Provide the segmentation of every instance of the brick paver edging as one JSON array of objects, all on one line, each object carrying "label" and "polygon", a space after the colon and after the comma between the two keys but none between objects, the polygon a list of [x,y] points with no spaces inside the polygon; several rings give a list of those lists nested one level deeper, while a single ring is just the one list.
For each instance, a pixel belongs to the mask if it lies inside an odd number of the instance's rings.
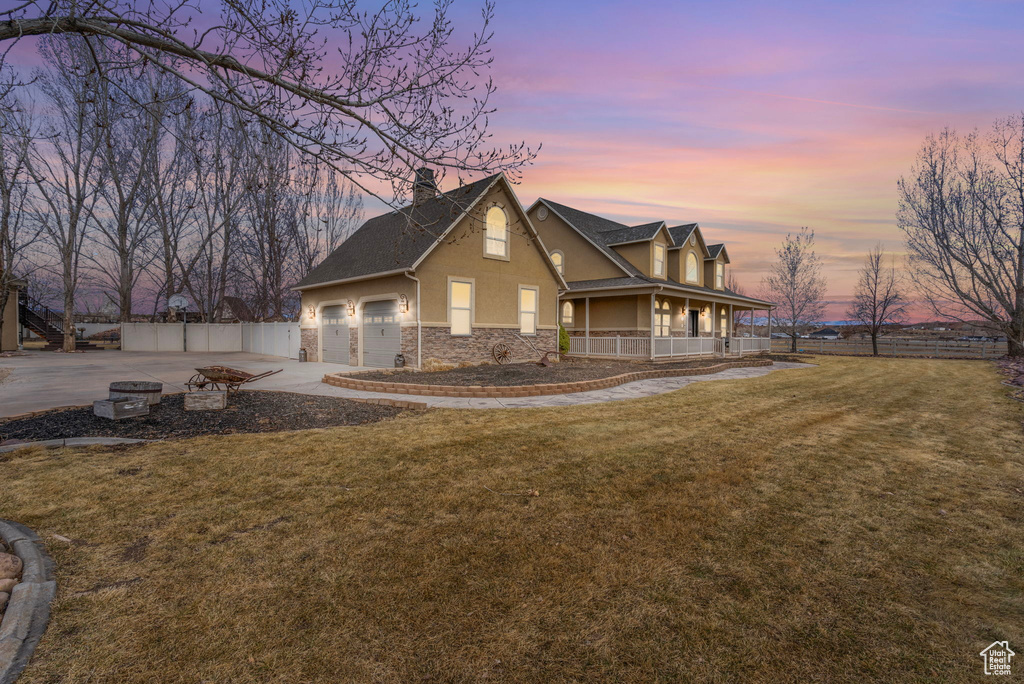
[{"label": "brick paver edging", "polygon": [[41,540],[33,531],[17,523],[0,519],[0,536],[22,562],[22,574],[20,582],[11,590],[9,602],[0,624],[0,684],[9,684],[17,679],[26,666],[49,621],[50,605],[56,594],[56,584],[53,573],[53,562],[46,553]]},{"label": "brick paver edging", "polygon": [[648,379],[711,374],[732,368],[772,366],[772,360],[752,359],[753,360],[726,362],[709,367],[637,371],[600,379],[562,383],[515,386],[479,386],[431,385],[363,380],[359,379],[360,372],[345,374],[327,374],[321,381],[330,385],[354,390],[396,394],[440,397],[507,398],[567,394],[605,389],[631,382]]}]

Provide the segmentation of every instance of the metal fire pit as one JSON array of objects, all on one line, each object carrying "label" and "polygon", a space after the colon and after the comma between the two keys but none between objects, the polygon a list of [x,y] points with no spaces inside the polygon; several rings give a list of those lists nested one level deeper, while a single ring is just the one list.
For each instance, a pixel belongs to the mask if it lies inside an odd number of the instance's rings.
[{"label": "metal fire pit", "polygon": [[160,403],[162,394],[162,383],[150,381],[120,381],[110,383],[109,388],[109,400],[126,399],[145,399],[149,405],[155,405]]}]

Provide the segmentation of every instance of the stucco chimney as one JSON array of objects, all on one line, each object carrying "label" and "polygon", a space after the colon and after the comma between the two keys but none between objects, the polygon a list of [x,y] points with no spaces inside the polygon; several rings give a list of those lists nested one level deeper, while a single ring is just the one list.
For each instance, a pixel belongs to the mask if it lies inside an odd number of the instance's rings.
[{"label": "stucco chimney", "polygon": [[422,167],[416,170],[415,181],[413,191],[413,205],[419,205],[428,200],[437,196],[437,187],[434,178],[434,171],[425,167]]}]

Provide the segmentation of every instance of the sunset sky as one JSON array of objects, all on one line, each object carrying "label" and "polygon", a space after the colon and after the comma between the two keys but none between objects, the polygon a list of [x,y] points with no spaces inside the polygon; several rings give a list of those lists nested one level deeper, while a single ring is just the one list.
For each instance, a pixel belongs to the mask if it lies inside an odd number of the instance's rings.
[{"label": "sunset sky", "polygon": [[1024,2],[712,2],[704,3],[499,1],[494,48],[498,111],[492,121],[496,141],[523,140],[544,145],[535,165],[526,171],[518,195],[528,207],[539,195],[632,224],[658,219],[700,222],[710,241],[726,241],[739,282],[749,291],[756,289],[784,234],[805,224],[815,230],[829,283],[830,318],[842,318],[865,252],[876,242],[902,253],[901,235],[895,224],[896,180],[909,169],[925,135],[947,126],[964,130],[989,127],[993,120],[1024,110]]},{"label": "sunset sky", "polygon": [[[879,240],[902,261],[902,237],[895,223],[897,179],[908,171],[925,136],[948,126],[961,130],[988,129],[995,119],[1024,111],[1024,2],[995,0],[984,2],[732,2],[645,2],[498,0],[493,44],[496,113],[490,118],[495,145],[519,141],[543,146],[534,166],[527,168],[517,194],[528,207],[539,195],[633,225],[654,220],[701,223],[709,242],[726,242],[741,287],[755,293],[784,235],[805,225],[814,229],[829,285],[829,319],[842,319],[866,251]],[[450,13],[461,30],[479,28],[481,0],[457,0]],[[28,68],[39,62],[33,41],[18,45],[19,63]],[[383,209],[380,202],[367,202],[367,217]]]}]

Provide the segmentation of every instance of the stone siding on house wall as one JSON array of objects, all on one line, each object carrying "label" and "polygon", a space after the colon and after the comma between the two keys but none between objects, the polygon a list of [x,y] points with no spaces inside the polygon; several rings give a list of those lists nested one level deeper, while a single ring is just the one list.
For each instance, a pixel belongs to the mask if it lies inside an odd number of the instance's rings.
[{"label": "stone siding on house wall", "polygon": [[300,331],[300,343],[302,348],[306,349],[307,355],[307,360],[311,362],[315,362],[319,360],[318,347],[318,338],[319,328],[302,328]]},{"label": "stone siding on house wall", "polygon": [[489,328],[475,328],[469,337],[453,337],[448,327],[424,327],[422,331],[423,339],[423,361],[434,358],[449,363],[456,363],[466,361],[474,363],[494,362],[492,351],[495,344],[505,343],[512,349],[514,362],[532,360],[538,360],[543,352],[557,349],[557,330],[538,330],[537,336],[529,338],[541,353],[540,355],[528,345],[518,339],[512,334],[519,329]]},{"label": "stone siding on house wall", "polygon": [[406,366],[417,366],[417,327],[413,326],[403,326],[401,329],[401,349],[402,353],[405,357]]}]

